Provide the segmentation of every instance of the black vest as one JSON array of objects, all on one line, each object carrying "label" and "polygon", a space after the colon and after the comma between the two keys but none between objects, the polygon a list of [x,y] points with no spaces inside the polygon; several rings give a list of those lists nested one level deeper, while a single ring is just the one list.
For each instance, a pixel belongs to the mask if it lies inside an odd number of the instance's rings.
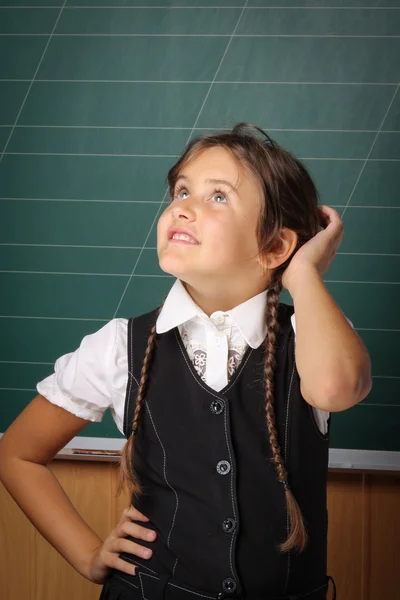
[{"label": "black vest", "polygon": [[[288,473],[288,481],[304,517],[309,538],[303,554],[293,551],[282,554],[277,546],[287,538],[289,525],[283,484],[279,482],[273,461],[265,415],[264,344],[255,350],[248,347],[240,364],[227,385],[219,393],[208,386],[197,373],[184,347],[177,327],[158,336],[139,425],[135,438],[135,473],[144,491],[139,500],[132,499],[132,504],[151,520],[145,526],[157,531],[157,540],[152,542],[128,538],[154,550],[151,559],[134,559],[139,564],[146,565],[147,572],[171,576],[173,581],[210,592],[215,597],[248,598],[305,594],[320,589],[319,595],[310,594],[310,599],[326,597],[327,579],[327,515],[326,500],[329,434],[323,435],[318,428],[311,406],[302,398],[294,354],[294,333],[290,320],[293,306],[280,303],[278,315],[280,326],[276,347],[275,396],[275,422],[281,451]],[[124,418],[124,435],[129,438],[142,364],[150,332],[158,313],[153,311],[128,320],[128,380]]]}]

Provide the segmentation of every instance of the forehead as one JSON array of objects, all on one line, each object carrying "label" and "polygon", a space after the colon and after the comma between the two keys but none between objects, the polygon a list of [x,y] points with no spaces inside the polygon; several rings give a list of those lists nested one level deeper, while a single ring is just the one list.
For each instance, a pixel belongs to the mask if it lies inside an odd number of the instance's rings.
[{"label": "forehead", "polygon": [[241,165],[234,155],[229,151],[221,147],[214,147],[202,151],[197,155],[182,166],[178,176],[185,176],[189,181],[211,179],[224,179],[230,182],[239,191],[246,191],[258,189],[257,183],[255,178],[248,169]]}]

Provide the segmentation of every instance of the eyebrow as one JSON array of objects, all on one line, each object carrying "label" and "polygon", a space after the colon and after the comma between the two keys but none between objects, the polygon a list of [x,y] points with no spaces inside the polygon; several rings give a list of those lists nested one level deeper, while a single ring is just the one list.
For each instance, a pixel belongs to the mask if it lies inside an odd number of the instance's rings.
[{"label": "eyebrow", "polygon": [[[238,190],[237,189],[232,183],[226,180],[222,179],[207,179],[206,178],[205,183],[224,184],[231,188],[236,194],[238,194]],[[177,180],[177,182],[182,179],[189,182],[189,178],[183,175],[180,175]]]}]

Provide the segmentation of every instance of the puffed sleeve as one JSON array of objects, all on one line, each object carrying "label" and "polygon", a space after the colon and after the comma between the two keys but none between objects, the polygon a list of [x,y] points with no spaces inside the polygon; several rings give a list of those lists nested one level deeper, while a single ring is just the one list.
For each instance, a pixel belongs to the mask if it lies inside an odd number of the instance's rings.
[{"label": "puffed sleeve", "polygon": [[111,387],[109,383],[113,376],[110,370],[114,364],[112,357],[114,352],[117,326],[117,319],[112,319],[97,331],[84,337],[75,351],[59,356],[54,365],[54,372],[36,385],[38,392],[51,402],[65,409],[81,418],[95,422],[101,422],[105,411],[112,403]]}]

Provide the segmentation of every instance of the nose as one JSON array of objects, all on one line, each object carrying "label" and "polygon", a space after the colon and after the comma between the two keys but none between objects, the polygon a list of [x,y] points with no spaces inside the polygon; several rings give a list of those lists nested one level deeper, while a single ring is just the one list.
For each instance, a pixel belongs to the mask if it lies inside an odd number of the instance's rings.
[{"label": "nose", "polygon": [[195,212],[193,206],[193,202],[191,203],[188,202],[188,199],[183,199],[176,204],[172,206],[172,213],[173,217],[177,220],[183,217],[189,220],[193,220],[195,217]]}]

